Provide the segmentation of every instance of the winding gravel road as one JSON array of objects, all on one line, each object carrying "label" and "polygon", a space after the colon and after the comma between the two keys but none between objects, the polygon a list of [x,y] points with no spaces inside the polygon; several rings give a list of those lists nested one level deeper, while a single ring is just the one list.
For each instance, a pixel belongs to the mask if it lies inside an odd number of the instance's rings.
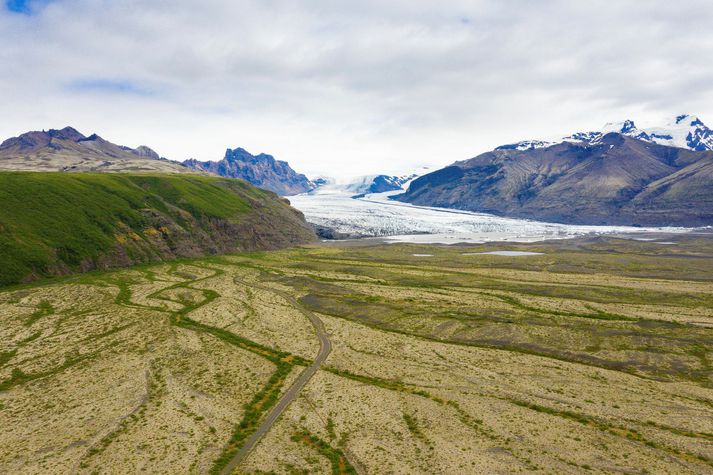
[{"label": "winding gravel road", "polygon": [[271,292],[283,298],[299,311],[306,316],[314,327],[320,343],[320,349],[313,363],[303,371],[271,410],[255,432],[248,438],[245,444],[221,472],[222,475],[228,475],[234,471],[242,461],[246,459],[257,444],[282,414],[291,402],[295,400],[301,390],[314,375],[331,352],[332,345],[322,321],[314,314],[300,305],[293,296],[281,291],[235,280],[239,283]]}]

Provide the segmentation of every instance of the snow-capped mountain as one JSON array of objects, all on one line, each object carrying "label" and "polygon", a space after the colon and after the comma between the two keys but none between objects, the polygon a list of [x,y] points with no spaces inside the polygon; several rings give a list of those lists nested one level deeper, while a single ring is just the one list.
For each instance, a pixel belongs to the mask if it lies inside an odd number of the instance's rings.
[{"label": "snow-capped mountain", "polygon": [[522,151],[548,147],[554,144],[553,142],[544,141],[540,140],[525,140],[516,143],[504,145],[497,147],[496,150],[518,150]]},{"label": "snow-capped mountain", "polygon": [[665,126],[642,129],[637,128],[633,121],[629,120],[623,122],[606,124],[601,134],[612,132],[620,133],[637,139],[662,145],[688,149],[698,151],[713,150],[713,131],[706,126],[697,116],[687,115],[679,115],[668,122]]},{"label": "snow-capped mountain", "polygon": [[402,190],[406,188],[409,182],[417,177],[431,171],[427,168],[423,168],[410,173],[398,176],[381,174],[377,175],[369,175],[339,179],[324,177],[319,177],[312,180],[312,183],[317,187],[310,193],[314,194],[337,193],[346,193],[354,195],[360,195]]},{"label": "snow-capped mountain", "polygon": [[607,123],[600,131],[578,132],[555,142],[536,140],[527,140],[498,147],[495,150],[529,150],[548,147],[564,141],[594,144],[599,143],[604,135],[611,133],[617,133],[652,143],[698,151],[713,150],[713,130],[709,129],[697,116],[683,114],[675,117],[664,126],[639,129],[632,120],[626,120],[621,122]]}]

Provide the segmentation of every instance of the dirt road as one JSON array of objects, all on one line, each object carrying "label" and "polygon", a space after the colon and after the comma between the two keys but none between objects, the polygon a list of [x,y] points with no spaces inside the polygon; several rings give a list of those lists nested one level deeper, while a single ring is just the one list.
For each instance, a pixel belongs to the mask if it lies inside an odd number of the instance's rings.
[{"label": "dirt road", "polygon": [[[310,320],[315,329],[320,345],[320,349],[313,363],[303,371],[268,414],[257,430],[249,437],[241,449],[220,473],[224,475],[232,473],[239,464],[248,457],[250,453],[260,440],[270,429],[291,402],[295,400],[301,390],[317,371],[328,356],[332,346],[323,323],[316,315],[301,306],[291,295],[275,289],[261,287],[260,288],[274,293],[283,298]],[[243,284],[258,287],[253,284],[236,281]]]}]

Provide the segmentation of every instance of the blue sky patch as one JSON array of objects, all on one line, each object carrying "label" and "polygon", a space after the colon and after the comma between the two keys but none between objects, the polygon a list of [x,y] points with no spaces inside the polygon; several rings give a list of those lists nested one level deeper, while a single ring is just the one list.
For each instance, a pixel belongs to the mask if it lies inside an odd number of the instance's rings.
[{"label": "blue sky patch", "polygon": [[32,15],[38,12],[38,6],[39,8],[50,2],[52,0],[5,0],[4,2],[5,6],[8,11],[20,14],[28,15]]},{"label": "blue sky patch", "polygon": [[16,13],[29,14],[31,13],[30,4],[29,0],[6,0],[5,3],[6,8],[11,11]]},{"label": "blue sky patch", "polygon": [[97,78],[93,79],[83,79],[74,81],[70,84],[69,88],[74,91],[79,92],[89,92],[110,93],[146,96],[154,95],[154,92],[148,88],[129,80],[121,79],[110,79]]}]

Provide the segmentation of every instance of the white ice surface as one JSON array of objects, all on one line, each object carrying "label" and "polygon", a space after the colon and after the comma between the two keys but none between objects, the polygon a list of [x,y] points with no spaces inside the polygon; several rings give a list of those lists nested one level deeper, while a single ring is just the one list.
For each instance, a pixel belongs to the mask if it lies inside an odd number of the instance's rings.
[{"label": "white ice surface", "polygon": [[293,206],[303,212],[308,222],[318,224],[355,237],[382,237],[394,242],[435,243],[479,243],[493,241],[529,242],[542,240],[567,238],[588,234],[620,234],[654,232],[687,232],[688,228],[647,228],[616,226],[592,226],[568,225],[498,217],[493,215],[456,210],[418,206],[391,200],[387,197],[403,191],[371,194],[359,199],[354,199],[341,188],[325,186],[312,193],[288,197]]}]

